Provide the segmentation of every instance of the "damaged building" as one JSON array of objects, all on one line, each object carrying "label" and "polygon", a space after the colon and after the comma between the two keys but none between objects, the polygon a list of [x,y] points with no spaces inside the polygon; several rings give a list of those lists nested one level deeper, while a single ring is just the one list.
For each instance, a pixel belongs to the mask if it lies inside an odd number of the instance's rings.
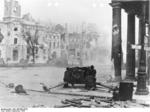
[{"label": "damaged building", "polygon": [[[46,27],[43,25],[34,20],[30,14],[28,13],[24,15],[21,18],[21,7],[18,1],[12,0],[9,1],[5,0],[4,3],[4,14],[3,21],[0,21],[0,35],[1,39],[0,46],[0,54],[1,64],[12,63],[18,63],[23,61],[24,60],[28,60],[28,62],[32,62],[34,60],[36,64],[37,63],[45,63],[51,58],[61,57],[60,56],[60,51],[61,45],[60,38],[60,34],[56,33],[50,33],[48,32]],[[25,37],[29,38],[29,34],[28,37],[27,37],[26,33],[30,34],[31,38],[31,40],[34,40],[34,44],[33,47],[35,47],[34,51],[28,49],[29,48],[29,44],[25,38],[27,38]],[[31,56],[33,53],[35,58],[36,59],[33,59],[33,56]],[[37,50],[35,52],[35,49],[39,49]],[[34,54],[33,52],[34,52],[36,53]]]}]

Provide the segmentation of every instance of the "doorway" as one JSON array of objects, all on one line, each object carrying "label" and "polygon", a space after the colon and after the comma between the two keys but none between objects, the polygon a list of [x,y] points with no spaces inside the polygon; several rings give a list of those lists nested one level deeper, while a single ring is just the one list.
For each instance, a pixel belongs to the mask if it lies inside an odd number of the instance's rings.
[{"label": "doorway", "polygon": [[13,61],[17,61],[18,59],[18,50],[14,49],[16,50],[13,50]]}]

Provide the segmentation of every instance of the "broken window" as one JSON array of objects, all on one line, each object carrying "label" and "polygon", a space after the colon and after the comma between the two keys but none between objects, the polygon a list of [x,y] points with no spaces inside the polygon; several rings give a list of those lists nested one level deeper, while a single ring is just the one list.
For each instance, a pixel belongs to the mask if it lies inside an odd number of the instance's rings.
[{"label": "broken window", "polygon": [[8,31],[7,35],[10,36],[10,31]]},{"label": "broken window", "polygon": [[18,28],[16,27],[15,26],[14,31],[18,31]]},{"label": "broken window", "polygon": [[1,57],[1,49],[0,51],[0,59]]},{"label": "broken window", "polygon": [[49,48],[51,48],[51,41],[49,44]]},{"label": "broken window", "polygon": [[0,44],[4,38],[3,34],[1,32],[1,28],[0,31]]},{"label": "broken window", "polygon": [[14,44],[17,44],[17,38],[14,38]]},{"label": "broken window", "polygon": [[18,50],[13,50],[13,61],[17,61],[18,59]]},{"label": "broken window", "polygon": [[53,48],[55,49],[55,41],[53,44]]}]

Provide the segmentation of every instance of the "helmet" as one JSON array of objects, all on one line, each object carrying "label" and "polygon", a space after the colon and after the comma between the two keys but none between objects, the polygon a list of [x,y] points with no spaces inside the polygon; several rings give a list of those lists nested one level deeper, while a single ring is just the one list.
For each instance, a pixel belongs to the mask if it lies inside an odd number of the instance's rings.
[{"label": "helmet", "polygon": [[91,65],[91,69],[94,69],[94,65]]}]

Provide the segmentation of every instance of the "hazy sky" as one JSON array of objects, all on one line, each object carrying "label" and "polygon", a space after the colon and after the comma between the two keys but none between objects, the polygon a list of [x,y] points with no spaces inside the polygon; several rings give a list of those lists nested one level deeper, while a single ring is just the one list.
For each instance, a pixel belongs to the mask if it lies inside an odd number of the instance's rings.
[{"label": "hazy sky", "polygon": [[[110,3],[110,0],[18,0],[21,5],[22,13],[23,14],[30,12],[34,18],[42,20],[45,20],[60,23],[70,22],[71,23],[80,23],[84,21],[89,22],[93,22],[97,24],[98,26],[102,26],[109,27],[107,26],[111,25],[111,8],[108,3]],[[4,10],[3,8],[4,4],[4,0],[0,0],[0,17],[2,20]]]}]

